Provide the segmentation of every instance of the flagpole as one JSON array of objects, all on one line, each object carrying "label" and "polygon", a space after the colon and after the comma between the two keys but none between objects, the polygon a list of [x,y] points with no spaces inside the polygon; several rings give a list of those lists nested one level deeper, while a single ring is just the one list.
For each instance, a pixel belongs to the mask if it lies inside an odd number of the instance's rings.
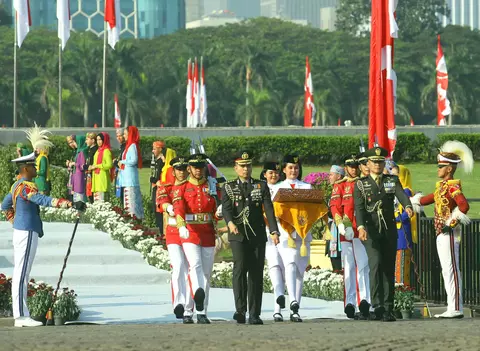
[{"label": "flagpole", "polygon": [[62,126],[62,41],[60,38],[59,43],[59,72],[58,89],[59,109],[59,128],[63,127]]},{"label": "flagpole", "polygon": [[105,128],[106,120],[105,121],[106,113],[106,66],[107,44],[107,22],[104,22],[104,42],[103,63],[103,80],[102,105],[102,128]]},{"label": "flagpole", "polygon": [[14,40],[14,92],[13,113],[13,128],[17,128],[17,27],[18,23],[17,12],[15,11]]}]

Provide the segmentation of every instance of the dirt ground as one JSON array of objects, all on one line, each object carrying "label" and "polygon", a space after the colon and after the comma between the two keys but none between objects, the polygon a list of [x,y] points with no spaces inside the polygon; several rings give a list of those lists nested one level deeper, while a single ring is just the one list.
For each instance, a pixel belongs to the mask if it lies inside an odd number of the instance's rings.
[{"label": "dirt ground", "polygon": [[480,350],[480,318],[459,320],[438,320],[422,319],[389,323],[373,321],[357,321],[311,320],[295,324],[288,322],[279,323],[267,322],[262,326],[237,325],[232,322],[214,322],[210,325],[157,324],[139,325],[74,325],[57,327],[17,328],[12,327],[12,320],[2,320],[0,326],[0,351],[21,350],[154,350],[242,350],[354,350],[358,351],[375,350]]}]

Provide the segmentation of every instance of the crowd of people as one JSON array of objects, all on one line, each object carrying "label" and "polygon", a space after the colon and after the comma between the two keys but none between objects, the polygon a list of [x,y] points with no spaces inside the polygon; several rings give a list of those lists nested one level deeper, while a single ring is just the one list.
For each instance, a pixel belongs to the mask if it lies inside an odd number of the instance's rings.
[{"label": "crowd of people", "polygon": [[[265,162],[258,180],[252,177],[253,154],[249,151],[239,152],[232,161],[237,178],[229,181],[217,177],[218,170],[206,154],[197,152],[187,156],[178,155],[161,140],[152,144],[151,175],[150,179],[152,202],[159,230],[165,237],[172,268],[172,301],[174,315],[186,324],[194,323],[194,311],[199,324],[211,324],[207,315],[211,277],[219,232],[227,232],[233,256],[233,291],[235,307],[233,318],[237,323],[262,324],[263,269],[266,261],[274,292],[274,322],[283,322],[282,310],[287,307],[285,295],[287,290],[290,322],[302,322],[300,311],[304,276],[309,262],[311,233],[302,233],[301,227],[319,220],[300,213],[294,203],[280,214],[278,205],[284,195],[314,192],[311,185],[302,181],[302,166],[299,154],[285,155],[281,162]],[[329,224],[326,236],[333,269],[343,269],[345,287],[344,312],[348,318],[393,321],[395,283],[409,286],[412,246],[416,239],[415,212],[420,212],[420,206],[435,203],[435,223],[438,247],[448,298],[448,309],[440,318],[463,318],[460,273],[458,267],[459,224],[467,222],[468,203],[462,193],[460,181],[452,179],[461,160],[469,171],[472,166],[471,152],[463,143],[451,142],[444,145],[438,157],[438,182],[434,195],[413,194],[410,171],[388,159],[387,150],[376,146],[360,154],[347,155],[341,165],[331,166],[329,179],[333,187],[331,198],[325,200],[329,209]],[[65,161],[69,172],[68,188],[72,199],[54,199],[48,196],[48,140],[32,141],[34,153],[23,155],[20,147],[18,159],[19,178],[1,205],[14,227],[15,267],[12,294],[16,326],[33,326],[37,323],[29,319],[26,303],[26,286],[38,239],[43,235],[37,206],[78,207],[84,202],[106,201],[113,185],[126,211],[137,218],[144,218],[138,174],[142,164],[138,128],[132,126],[116,132],[121,148],[118,158],[112,155],[109,134],[103,133],[67,137],[68,145],[75,151],[72,159]],[[221,220],[225,220],[226,228],[216,227]]]}]

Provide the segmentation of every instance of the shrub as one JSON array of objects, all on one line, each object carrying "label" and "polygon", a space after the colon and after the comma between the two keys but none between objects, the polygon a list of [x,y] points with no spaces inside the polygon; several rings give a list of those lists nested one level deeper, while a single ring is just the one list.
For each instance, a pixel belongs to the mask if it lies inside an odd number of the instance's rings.
[{"label": "shrub", "polygon": [[77,296],[73,290],[68,290],[68,288],[63,288],[63,290],[58,292],[58,295],[54,305],[53,311],[54,317],[59,317],[64,319],[67,321],[74,321],[78,319],[81,312],[78,306],[77,301]]},{"label": "shrub", "polygon": [[464,143],[472,150],[474,158],[476,160],[480,159],[480,133],[458,134],[448,133],[438,135],[438,142],[434,146],[438,148],[445,142],[449,140],[456,140]]},{"label": "shrub", "polygon": [[51,180],[50,178],[51,186],[51,191],[50,196],[57,198],[67,198],[68,192],[67,186],[68,180],[68,172],[65,168],[55,167],[53,166],[50,168],[51,172]]},{"label": "shrub", "polygon": [[0,181],[0,201],[10,191],[11,187],[15,180],[15,169],[16,171],[15,165],[10,161],[16,157],[15,148],[13,147],[0,147],[0,170],[1,174]]}]

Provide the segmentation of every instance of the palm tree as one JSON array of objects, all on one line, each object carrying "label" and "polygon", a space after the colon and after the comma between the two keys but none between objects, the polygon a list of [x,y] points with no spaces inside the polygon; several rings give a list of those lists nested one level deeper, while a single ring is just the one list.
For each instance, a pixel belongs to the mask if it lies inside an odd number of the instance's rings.
[{"label": "palm tree", "polygon": [[278,100],[274,94],[265,89],[258,90],[253,88],[249,91],[248,98],[250,103],[247,105],[240,105],[237,109],[237,122],[243,122],[244,117],[245,119],[252,117],[254,126],[265,125],[271,125],[275,115],[278,111]]}]

